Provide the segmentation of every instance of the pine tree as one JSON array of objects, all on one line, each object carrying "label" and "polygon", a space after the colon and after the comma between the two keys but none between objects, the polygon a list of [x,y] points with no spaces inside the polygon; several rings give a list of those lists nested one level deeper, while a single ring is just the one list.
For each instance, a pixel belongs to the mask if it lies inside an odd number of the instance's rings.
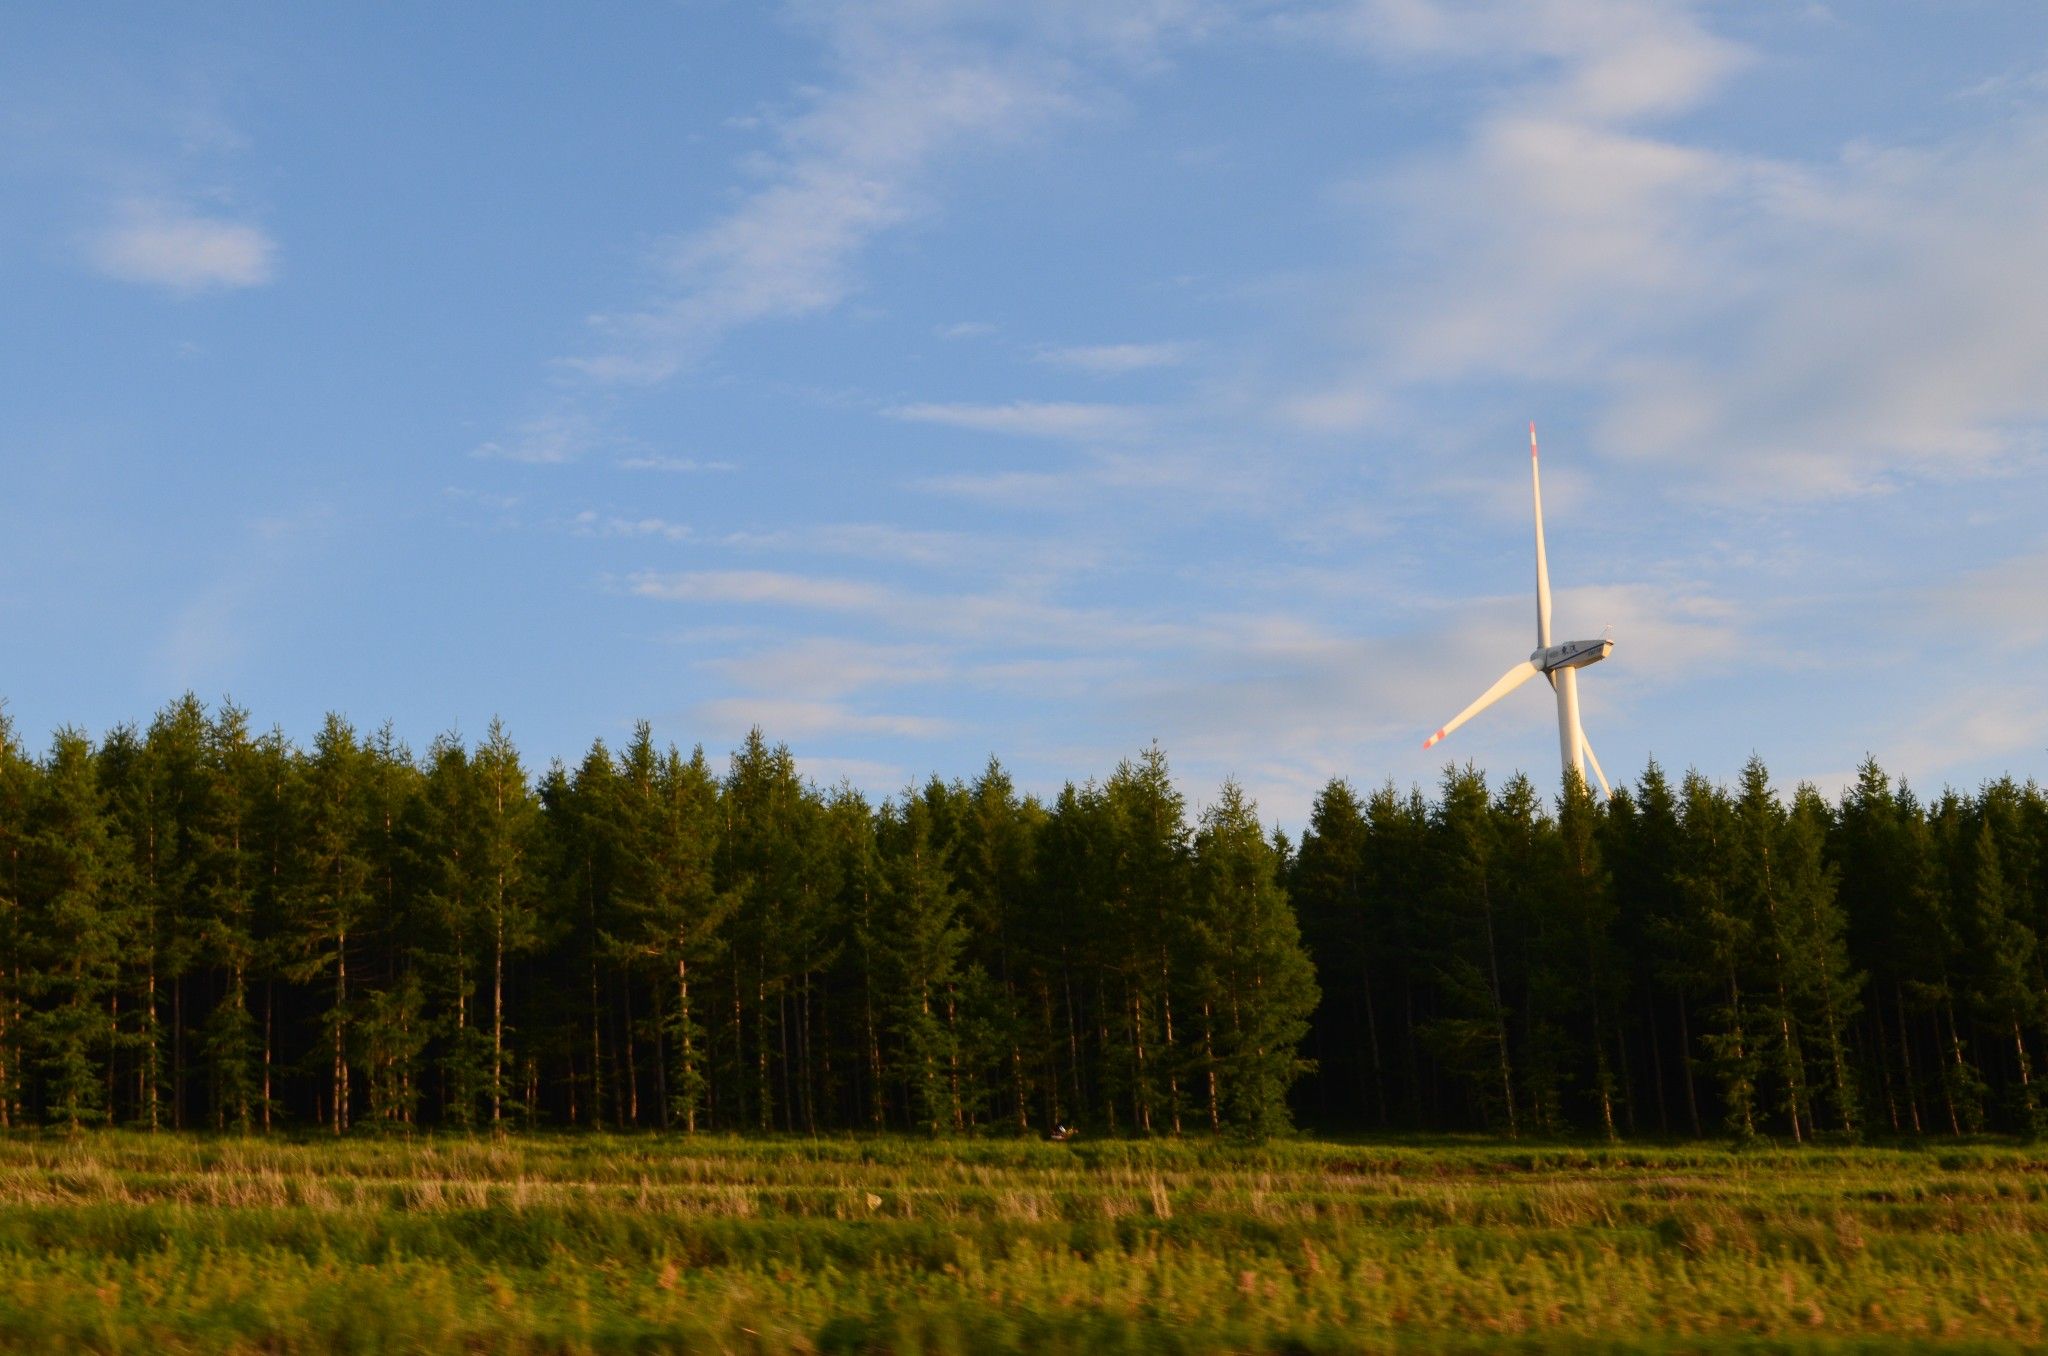
[{"label": "pine tree", "polygon": [[1521,1130],[1509,1029],[1511,1014],[1504,982],[1503,940],[1498,907],[1493,808],[1483,776],[1470,767],[1446,769],[1441,798],[1431,814],[1429,827],[1430,871],[1426,954],[1437,1001],[1435,1014],[1423,1020],[1420,1032],[1446,1070],[1466,1089],[1483,1124],[1517,1138]]},{"label": "pine tree", "polygon": [[856,789],[843,783],[828,796],[822,832],[841,889],[836,911],[846,938],[843,1009],[851,1019],[850,1124],[878,1130],[885,1125],[888,1081],[882,1051],[886,976],[883,971],[884,884],[874,811]]},{"label": "pine tree", "polygon": [[98,777],[91,744],[81,732],[67,727],[58,732],[44,767],[32,815],[25,875],[31,912],[26,922],[36,940],[27,989],[37,1001],[27,1023],[39,1073],[45,1119],[76,1131],[84,1124],[105,1120],[110,1112],[108,1069],[118,1031],[119,960],[126,947],[124,906],[132,887],[128,845],[116,833]]},{"label": "pine tree", "polygon": [[1320,995],[1313,967],[1303,949],[1297,921],[1281,881],[1284,858],[1262,831],[1254,805],[1234,782],[1226,782],[1216,803],[1205,812],[1194,846],[1194,988],[1200,999],[1210,1125],[1261,1138],[1290,1128],[1287,1091],[1312,1065],[1298,1054]]},{"label": "pine tree", "polygon": [[355,1005],[350,986],[351,945],[361,946],[361,927],[376,902],[376,864],[368,849],[372,803],[369,760],[352,727],[338,715],[327,715],[302,774],[299,826],[290,903],[296,956],[290,977],[305,984],[324,976],[331,987],[322,1021],[326,1046],[312,1058],[329,1072],[325,1119],[335,1135],[349,1129],[353,1102],[349,1040]]},{"label": "pine tree", "polygon": [[1786,836],[1786,815],[1760,758],[1753,756],[1744,768],[1741,790],[1735,802],[1731,843],[1733,903],[1747,924],[1751,946],[1748,960],[1756,979],[1751,1006],[1753,1029],[1769,1053],[1769,1066],[1776,1076],[1778,1103],[1796,1143],[1811,1130],[1811,1109],[1805,1069],[1803,1022],[1793,994],[1793,978],[1800,964],[1797,918],[1788,898],[1781,848]]},{"label": "pine tree", "polygon": [[1026,1047],[1046,1040],[1049,1034],[1032,1021],[1026,988],[1027,952],[1019,928],[1027,919],[1034,882],[1035,837],[1041,815],[1037,804],[1019,799],[1008,773],[993,756],[959,804],[953,854],[967,932],[967,963],[973,991],[962,1059],[980,1077],[1001,1090],[1016,1132],[1027,1130],[1035,1083],[1044,1080],[1042,1059],[1027,1058]]},{"label": "pine tree", "polygon": [[246,710],[226,703],[216,713],[205,734],[203,774],[207,785],[191,830],[195,867],[195,927],[202,958],[223,973],[224,987],[208,1015],[202,1035],[202,1051],[211,1074],[214,1123],[247,1135],[269,1110],[262,1082],[260,1036],[251,999],[252,982],[267,977],[265,940],[259,929],[259,893],[265,873],[258,822],[266,781],[261,751],[250,735]]},{"label": "pine tree", "polygon": [[1602,1135],[1611,1140],[1618,1136],[1617,1106],[1622,1100],[1617,1066],[1622,1058],[1617,1029],[1628,978],[1616,944],[1616,914],[1612,881],[1602,856],[1601,813],[1582,776],[1568,772],[1558,805],[1554,866],[1547,874],[1548,894],[1544,909],[1550,969],[1560,978],[1555,984],[1569,1028],[1584,1034],[1582,1049],[1590,1052],[1589,1089]]},{"label": "pine tree", "polygon": [[1186,981],[1175,965],[1189,905],[1189,855],[1184,801],[1173,785],[1164,752],[1155,743],[1135,760],[1122,762],[1103,787],[1103,885],[1108,939],[1122,1002],[1115,1027],[1119,1058],[1126,1060],[1133,1129],[1143,1133],[1181,1130],[1188,1063],[1183,1047],[1185,1033],[1176,1028],[1175,990]]},{"label": "pine tree", "polygon": [[1369,1114],[1378,1126],[1388,1124],[1387,1080],[1374,979],[1384,973],[1393,941],[1380,914],[1388,897],[1370,890],[1371,832],[1364,808],[1349,782],[1334,778],[1316,797],[1289,879],[1289,894],[1295,904],[1306,944],[1322,972],[1352,981],[1333,984],[1317,1027],[1316,1061],[1323,1075],[1319,1082],[1327,1089],[1335,1074],[1345,1081],[1335,1106],[1352,1115]]},{"label": "pine tree", "polygon": [[1703,1132],[1696,1081],[1692,1008],[1698,965],[1688,949],[1686,905],[1679,886],[1682,838],[1677,799],[1660,766],[1652,759],[1634,789],[1619,788],[1609,804],[1606,823],[1617,910],[1619,944],[1632,959],[1634,985],[1641,996],[1642,1036],[1657,1089],[1658,1127],[1668,1133],[1672,1119],[1666,1093],[1667,1081],[1679,1083],[1687,1129],[1696,1137]]},{"label": "pine tree", "polygon": [[493,719],[472,763],[478,792],[479,868],[483,916],[489,930],[492,969],[491,1056],[487,1085],[493,1127],[503,1123],[507,1092],[508,1036],[506,992],[508,962],[531,951],[539,943],[540,915],[533,899],[535,884],[529,870],[529,857],[535,846],[539,808],[520,758],[499,720]]},{"label": "pine tree", "polygon": [[19,1121],[26,1057],[23,1028],[27,949],[36,936],[27,915],[37,889],[31,878],[35,810],[40,792],[40,770],[19,743],[13,724],[0,702],[0,1129],[12,1128]]},{"label": "pine tree", "polygon": [[450,733],[437,738],[427,751],[424,783],[408,808],[403,829],[408,879],[421,927],[413,942],[422,973],[413,983],[439,1012],[437,1066],[441,1087],[441,1113],[452,1125],[472,1128],[491,1084],[491,1045],[486,1023],[479,1019],[477,997],[488,928],[484,900],[487,889],[480,780],[466,746]]},{"label": "pine tree", "polygon": [[960,902],[945,855],[936,841],[931,803],[910,791],[897,803],[884,807],[881,840],[886,887],[884,921],[878,935],[887,1028],[896,1054],[895,1073],[906,1092],[911,1122],[932,1134],[961,1127],[962,1109],[955,1079],[958,1049],[950,999],[960,977],[958,964],[966,933],[959,920]]},{"label": "pine tree", "polygon": [[1907,1004],[1907,983],[1917,978],[1922,956],[1915,951],[1916,918],[1925,912],[1918,901],[1928,888],[1929,866],[1917,804],[1903,787],[1897,794],[1874,758],[1865,758],[1855,784],[1845,790],[1829,836],[1829,859],[1838,876],[1838,904],[1846,925],[1844,945],[1850,954],[1863,958],[1869,969],[1867,1010],[1872,1023],[1874,1061],[1891,1132],[1923,1132],[1921,1074],[1927,1055],[1916,1061],[1914,1051],[1915,1010]]},{"label": "pine tree", "polygon": [[1696,772],[1687,772],[1681,791],[1682,816],[1676,880],[1682,912],[1676,925],[1674,972],[1688,989],[1718,999],[1702,1011],[1702,1032],[1697,1038],[1720,1089],[1723,1128],[1744,1140],[1758,1134],[1759,1022],[1751,983],[1756,926],[1745,905],[1734,867],[1735,810],[1727,795]]},{"label": "pine tree", "polygon": [[2003,868],[1999,843],[1988,817],[1980,823],[1971,846],[1967,888],[1962,896],[1961,927],[1967,954],[1973,958],[1970,989],[1973,1012],[2003,1042],[2010,1041],[2018,1081],[2013,1096],[2015,1119],[2027,1134],[2041,1130],[2040,1106],[2033,1084],[2033,1066],[2024,1031],[2039,1024],[2043,998],[2031,982],[2038,940],[2020,915],[2019,902]]},{"label": "pine tree", "polygon": [[620,855],[616,907],[621,932],[617,949],[650,965],[667,1015],[662,1020],[672,1073],[666,1076],[668,1116],[694,1135],[704,1112],[708,1081],[705,1065],[705,1029],[700,1015],[702,980],[722,950],[721,926],[735,904],[733,895],[718,891],[714,872],[719,830],[718,784],[700,747],[686,763],[672,747],[663,757],[654,753],[650,729],[643,722],[620,759]]},{"label": "pine tree", "polygon": [[1838,1130],[1851,1137],[1860,1132],[1862,1116],[1850,1045],[1866,979],[1852,967],[1847,942],[1848,925],[1838,899],[1838,873],[1826,859],[1825,847],[1831,824],[1830,810],[1810,784],[1798,787],[1781,835],[1777,878],[1791,965],[1787,983],[1803,1029],[1813,1034],[1813,1050]]},{"label": "pine tree", "polygon": [[1931,861],[1928,884],[1912,900],[1917,907],[1911,930],[1920,958],[1920,976],[1908,987],[1930,1015],[1941,1052],[1941,1090],[1951,1133],[1974,1134],[1984,1129],[1987,1085],[1959,1019],[1970,1007],[1973,884],[1971,880],[1969,844],[1973,836],[1971,807],[1950,791],[1929,809],[1926,827]]}]

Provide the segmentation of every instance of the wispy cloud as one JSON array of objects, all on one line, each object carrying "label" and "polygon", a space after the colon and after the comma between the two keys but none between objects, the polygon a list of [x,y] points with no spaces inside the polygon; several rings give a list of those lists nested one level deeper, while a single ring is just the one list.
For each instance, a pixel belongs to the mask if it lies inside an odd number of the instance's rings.
[{"label": "wispy cloud", "polygon": [[865,582],[767,571],[694,571],[673,573],[643,572],[632,575],[627,583],[634,595],[667,601],[786,606],[838,612],[866,612],[890,607],[895,600],[889,591]]},{"label": "wispy cloud", "polygon": [[1186,361],[1190,350],[1187,344],[1173,342],[1125,343],[1083,346],[1051,347],[1040,349],[1034,357],[1041,363],[1108,376],[1179,365]]},{"label": "wispy cloud", "polygon": [[996,332],[996,326],[991,323],[983,321],[965,321],[938,326],[934,332],[939,338],[952,341],[986,337]]},{"label": "wispy cloud", "polygon": [[841,734],[876,735],[929,740],[952,732],[953,722],[927,715],[862,712],[838,702],[782,699],[766,697],[737,697],[713,700],[696,707],[696,715],[713,727],[731,733],[759,726],[774,733],[775,738],[798,739]]},{"label": "wispy cloud", "polygon": [[1775,158],[1721,146],[1673,119],[1727,96],[1754,62],[1744,47],[1712,32],[1699,5],[1638,0],[1363,0],[1281,23],[1391,62],[1452,64],[1494,74],[1493,97],[1476,105],[1462,145],[1418,158],[1361,190],[1361,210],[1393,229],[1401,273],[1358,280],[1371,305],[1341,329],[1365,342],[1328,382],[1277,402],[1296,424],[1324,430],[1354,428],[1454,383],[1540,383],[1594,398],[1597,446],[1612,457],[1661,460],[1749,499],[1766,483],[1772,500],[1860,492],[1894,474],[1971,472],[2029,450],[2017,431],[2048,418],[2048,258],[2036,246],[2048,195],[2048,120],[2026,112],[1930,148],[1848,144],[1834,158]]},{"label": "wispy cloud", "polygon": [[722,544],[743,550],[825,554],[935,566],[958,565],[978,550],[987,549],[985,540],[964,532],[909,528],[879,523],[824,524],[763,532],[733,531],[720,539]]},{"label": "wispy cloud", "polygon": [[[1089,107],[1096,71],[1143,69],[1157,62],[1167,39],[1201,34],[1219,22],[1214,0],[1150,0],[1128,6],[1061,1],[1009,10],[975,3],[878,4],[830,0],[803,8],[803,24],[822,38],[829,78],[802,93],[800,112],[762,120],[773,129],[774,147],[752,161],[758,182],[727,215],[668,241],[654,260],[660,284],[646,305],[594,317],[602,342],[595,352],[566,360],[569,367],[604,382],[658,382],[700,357],[734,327],[829,312],[860,289],[859,258],[877,238],[935,213],[934,181],[960,156],[1028,137]],[[968,321],[940,329],[943,338],[964,338],[989,332],[986,322]]]},{"label": "wispy cloud", "polygon": [[2048,646],[2048,549],[2021,554],[1972,573],[1952,585],[1932,590],[1920,634],[1937,636],[1945,651],[1970,642],[1988,642],[1993,648],[2010,651]]},{"label": "wispy cloud", "polygon": [[858,285],[854,262],[873,238],[930,210],[922,185],[936,163],[966,144],[1020,134],[1069,106],[1059,68],[1032,61],[962,54],[953,45],[916,40],[875,47],[841,38],[842,51],[845,83],[816,95],[810,108],[780,128],[780,151],[767,162],[766,181],[725,218],[670,242],[659,261],[667,293],[645,309],[601,315],[594,323],[606,342],[598,352],[570,360],[570,366],[601,381],[658,381],[676,372],[735,326],[815,314],[840,304]]},{"label": "wispy cloud", "polygon": [[652,471],[684,474],[729,472],[737,469],[736,463],[720,460],[709,461],[664,455],[644,454],[622,458],[616,464],[620,469],[635,471]]},{"label": "wispy cloud", "polygon": [[575,529],[583,534],[616,537],[656,537],[672,541],[684,541],[695,535],[690,526],[651,516],[632,518],[615,515],[602,515],[594,510],[584,510],[571,521]]},{"label": "wispy cloud", "polygon": [[202,214],[180,204],[158,200],[134,200],[121,205],[114,222],[90,237],[87,256],[98,272],[115,279],[160,287],[185,296],[210,290],[251,288],[271,282],[276,275],[277,245],[267,233],[253,224]]},{"label": "wispy cloud", "polygon": [[1750,59],[1744,48],[1711,32],[1700,21],[1690,0],[1349,0],[1332,6],[1282,11],[1273,17],[1274,27],[1293,36],[1344,45],[1382,59],[1479,63],[1524,75],[1507,102],[1573,120],[1610,121],[1676,113],[1696,106]]},{"label": "wispy cloud", "polygon": [[601,445],[603,440],[593,419],[579,411],[564,411],[539,416],[520,424],[504,439],[488,441],[473,449],[471,455],[478,458],[542,465],[566,463],[578,459]]},{"label": "wispy cloud", "polygon": [[936,424],[978,431],[1057,439],[1119,437],[1136,431],[1145,421],[1145,412],[1132,406],[1091,403],[1016,401],[1001,404],[919,403],[894,407],[886,411],[890,417],[910,422]]},{"label": "wispy cloud", "polygon": [[744,688],[812,699],[840,698],[863,690],[940,682],[954,677],[958,670],[941,647],[927,642],[890,643],[833,637],[805,637],[740,655],[728,655],[707,661],[704,665]]}]

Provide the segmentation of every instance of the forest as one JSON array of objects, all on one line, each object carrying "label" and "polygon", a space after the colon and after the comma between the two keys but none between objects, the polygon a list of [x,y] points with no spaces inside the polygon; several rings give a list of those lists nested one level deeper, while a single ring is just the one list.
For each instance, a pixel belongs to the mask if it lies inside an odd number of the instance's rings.
[{"label": "forest", "polygon": [[2007,779],[1923,801],[1870,761],[1836,804],[1804,784],[1782,794],[1756,758],[1732,787],[1651,766],[1610,800],[1450,766],[1435,789],[1324,787],[1298,842],[1271,828],[1234,784],[1193,812],[1156,746],[1047,800],[1021,794],[996,760],[971,782],[934,779],[880,802],[803,779],[789,750],[755,732],[724,763],[656,744],[644,723],[616,750],[598,741],[577,764],[529,768],[499,724],[473,743],[445,735],[420,752],[331,714],[308,746],[189,695],[96,741],[67,727],[37,756],[0,720],[0,1123],[357,1134],[557,1126],[655,1130],[1035,1135],[1065,1124],[1099,1135],[1482,1131],[1503,1136],[1873,1138],[2037,1132],[2043,1119],[2033,1064],[2048,1029],[2048,796]]}]

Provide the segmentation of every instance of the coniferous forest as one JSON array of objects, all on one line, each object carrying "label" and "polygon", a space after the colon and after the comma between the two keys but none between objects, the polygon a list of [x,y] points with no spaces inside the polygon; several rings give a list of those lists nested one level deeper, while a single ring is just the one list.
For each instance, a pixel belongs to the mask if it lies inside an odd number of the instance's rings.
[{"label": "coniferous forest", "polygon": [[2008,779],[1923,801],[1871,762],[1837,804],[1806,786],[1783,792],[1754,758],[1733,787],[1650,768],[1609,801],[1453,768],[1432,791],[1325,787],[1298,844],[1267,828],[1235,785],[1192,814],[1156,747],[1045,802],[1020,794],[995,761],[971,782],[933,780],[881,803],[803,780],[789,751],[755,734],[723,764],[656,745],[644,724],[620,749],[598,743],[574,766],[529,767],[498,725],[473,744],[445,736],[420,752],[331,715],[306,747],[189,696],[97,742],[67,728],[38,757],[0,720],[0,1122],[345,1133],[564,1125],[694,1131],[1033,1133],[1068,1123],[1094,1134],[1482,1131],[1508,1136],[1933,1137],[2041,1128],[2037,1065],[2048,1031],[2048,796]]}]

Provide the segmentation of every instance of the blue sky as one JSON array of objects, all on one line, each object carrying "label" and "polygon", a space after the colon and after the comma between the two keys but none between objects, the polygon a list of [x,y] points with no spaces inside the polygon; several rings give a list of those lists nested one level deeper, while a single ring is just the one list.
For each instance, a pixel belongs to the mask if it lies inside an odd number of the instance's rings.
[{"label": "blue sky", "polygon": [[501,716],[536,763],[652,721],[659,736],[721,753],[758,722],[816,777],[885,793],[930,772],[971,776],[992,752],[1041,792],[1159,740],[1198,802],[1231,775],[1291,825],[1327,777],[1431,782],[1444,757],[1556,776],[1548,692],[1526,687],[1425,756],[1419,743],[1533,643],[1524,423],[1541,426],[1559,633],[1618,640],[1581,686],[1588,731],[1611,775],[1658,760],[1725,778],[1760,751],[1780,777],[1836,787],[1867,752],[1926,789],[2048,769],[2048,11],[2035,3],[1698,4],[1620,0],[1052,0],[579,6],[15,6],[0,18],[0,654],[0,692],[25,737],[142,718],[182,690],[235,698],[302,739],[329,708],[423,744]]}]

